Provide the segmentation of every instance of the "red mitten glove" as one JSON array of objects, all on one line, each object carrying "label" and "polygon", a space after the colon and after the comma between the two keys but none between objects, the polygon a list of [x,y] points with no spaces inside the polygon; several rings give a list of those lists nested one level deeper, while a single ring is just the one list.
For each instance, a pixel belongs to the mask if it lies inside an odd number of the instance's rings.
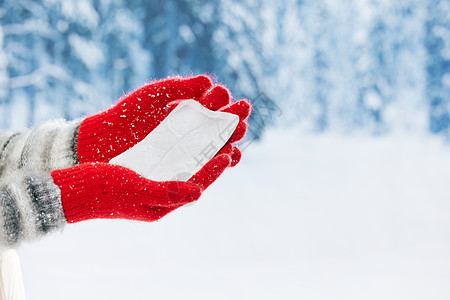
[{"label": "red mitten glove", "polygon": [[[241,100],[232,104],[229,91],[221,85],[213,86],[210,77],[202,75],[197,77],[165,79],[151,83],[126,96],[110,109],[87,118],[81,123],[78,135],[77,154],[82,165],[52,172],[52,177],[61,190],[63,207],[68,221],[73,222],[95,218],[122,218],[151,221],[159,219],[171,211],[198,198],[203,190],[223,172],[226,167],[236,165],[242,157],[239,149],[231,144],[243,138],[247,129],[246,121],[250,113],[251,106],[247,100]],[[229,112],[239,116],[240,122],[227,143],[212,160],[187,182],[156,182],[143,178],[135,172],[125,168],[106,164],[109,160],[132,147],[143,139],[164,120],[167,115],[175,108],[179,101],[186,99],[194,99],[210,110]]]},{"label": "red mitten glove", "polygon": [[230,139],[219,154],[227,154],[232,156],[232,166],[239,161],[241,155],[239,150],[230,144],[240,140],[245,135],[247,128],[246,120],[250,113],[250,103],[246,100],[241,100],[230,105],[230,94],[227,89],[220,85],[213,87],[213,83],[209,77],[203,75],[194,77],[165,79],[148,84],[121,99],[116,105],[105,111],[86,118],[81,124],[79,131],[77,148],[78,158],[81,163],[90,162],[108,162],[112,158],[127,150],[143,139],[164,120],[164,119],[177,105],[176,101],[187,99],[194,99],[210,110],[229,112],[239,116],[240,121],[235,131]]},{"label": "red mitten glove", "polygon": [[220,175],[231,163],[231,159],[229,155],[222,154],[214,158],[209,162],[187,182],[174,181],[164,182],[155,182],[142,177],[133,171],[123,167],[104,163],[87,163],[61,170],[56,170],[51,173],[54,183],[61,189],[61,201],[67,222],[72,223],[95,218],[117,218],[146,221],[154,221],[162,217],[171,211],[187,203],[197,200],[205,188],[217,179]]}]

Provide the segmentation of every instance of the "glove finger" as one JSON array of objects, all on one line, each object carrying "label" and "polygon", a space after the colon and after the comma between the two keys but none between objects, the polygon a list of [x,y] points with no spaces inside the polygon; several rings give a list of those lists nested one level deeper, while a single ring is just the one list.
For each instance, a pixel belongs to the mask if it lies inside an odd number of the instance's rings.
[{"label": "glove finger", "polygon": [[225,112],[231,113],[239,116],[239,120],[242,121],[246,120],[249,116],[251,112],[251,105],[249,101],[245,99],[236,102],[227,107],[220,110],[220,111]]},{"label": "glove finger", "polygon": [[225,106],[229,105],[231,100],[231,96],[229,92],[225,87],[218,85],[213,88],[205,93],[201,98],[199,101],[202,105],[211,110],[212,110],[216,111]]},{"label": "glove finger", "polygon": [[[222,108],[228,106],[230,103],[231,96],[228,90],[222,86],[217,86],[205,92],[205,94],[198,100],[200,104],[207,108],[211,110],[217,111]],[[239,116],[242,120],[248,117],[249,112],[245,115],[246,105],[238,102],[228,107],[228,112],[233,113]],[[176,100],[175,100],[166,104],[164,111],[168,114],[181,102]],[[248,108],[250,106],[247,102]],[[246,101],[242,100],[240,101]]]},{"label": "glove finger", "polygon": [[235,146],[232,146],[232,151],[233,149],[231,156],[232,159],[230,167],[234,167],[235,166],[240,162],[242,155],[242,154],[239,148]]},{"label": "glove finger", "polygon": [[[229,144],[240,141],[245,135],[248,129],[248,125],[245,121],[249,116],[251,112],[251,105],[249,101],[245,99],[239,101],[234,103],[229,106],[222,109],[219,111],[231,113],[238,115],[240,121],[232,135],[228,141]],[[210,109],[216,110],[216,109],[213,98],[210,98],[213,102],[203,101],[202,99],[198,101],[206,107]],[[166,107],[169,113],[175,108],[178,103],[171,103]],[[224,89],[223,87],[218,86],[211,90],[207,92],[206,99],[215,93],[211,92],[217,88],[221,88]],[[216,155],[225,154],[230,154],[230,151],[224,153],[224,151],[229,149],[223,147]],[[228,92],[225,88],[225,91],[229,96]],[[221,91],[216,93],[222,93]],[[212,108],[211,105],[214,105]],[[210,105],[210,107],[207,106]]]},{"label": "glove finger", "polygon": [[224,154],[218,156],[213,158],[200,170],[193,176],[188,180],[188,183],[194,184],[198,186],[203,190],[205,189],[215,181],[231,163],[231,156]]},{"label": "glove finger", "polygon": [[235,130],[232,135],[228,141],[228,143],[234,143],[239,141],[244,137],[246,133],[248,128],[248,124],[244,122],[239,122]]},{"label": "glove finger", "polygon": [[153,82],[141,88],[131,95],[137,98],[153,100],[152,102],[157,101],[163,105],[172,101],[186,99],[198,99],[208,90],[212,87],[212,82],[210,78],[204,75],[199,75],[199,76],[184,78],[180,77],[161,80]]},{"label": "glove finger", "polygon": [[230,167],[233,167],[238,164],[240,160],[242,155],[240,150],[235,146],[234,146],[229,143],[225,144],[220,150],[215,156],[215,157],[225,154],[231,157],[231,163]]}]

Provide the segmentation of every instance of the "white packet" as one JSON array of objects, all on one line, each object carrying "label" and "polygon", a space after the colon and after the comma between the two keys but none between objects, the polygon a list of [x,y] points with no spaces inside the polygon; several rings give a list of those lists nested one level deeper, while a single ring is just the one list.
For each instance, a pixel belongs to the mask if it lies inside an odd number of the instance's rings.
[{"label": "white packet", "polygon": [[158,181],[168,181],[173,180],[186,181],[206,164],[225,144],[231,136],[238,124],[239,116],[229,113],[212,111],[204,107],[195,100],[183,100],[177,106],[149,135],[130,149],[111,159],[109,163],[126,167],[151,180]]}]

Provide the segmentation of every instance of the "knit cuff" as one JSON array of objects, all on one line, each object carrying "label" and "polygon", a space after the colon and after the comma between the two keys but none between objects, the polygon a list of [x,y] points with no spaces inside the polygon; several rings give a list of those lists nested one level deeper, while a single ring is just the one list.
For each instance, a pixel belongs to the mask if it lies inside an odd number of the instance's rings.
[{"label": "knit cuff", "polygon": [[73,223],[95,218],[95,215],[97,211],[94,207],[96,200],[101,201],[106,199],[98,199],[98,196],[95,190],[91,190],[91,184],[86,184],[96,180],[94,179],[95,175],[81,167],[75,167],[70,169],[60,170],[56,170],[51,173],[54,183],[59,187],[61,195],[61,201],[65,217],[68,223]]},{"label": "knit cuff", "polygon": [[18,163],[18,168],[30,168],[47,171],[65,168],[73,166],[79,163],[77,151],[77,145],[78,131],[82,120],[68,122],[59,118],[59,120],[53,120],[43,123],[32,131],[26,141],[21,153],[20,159]]},{"label": "knit cuff", "polygon": [[24,147],[30,134],[30,130],[25,130],[21,131],[15,132],[2,133],[0,139],[1,139],[0,158],[0,176],[3,177],[7,176],[8,174],[16,171],[19,167],[19,163],[21,156],[22,150]]},{"label": "knit cuff", "polygon": [[24,240],[32,240],[44,235],[49,232],[63,227],[66,222],[61,202],[61,194],[59,189],[54,183],[50,176],[43,174],[33,174],[27,171],[21,171],[9,175],[8,177],[0,182],[0,244],[3,246],[14,246]]}]

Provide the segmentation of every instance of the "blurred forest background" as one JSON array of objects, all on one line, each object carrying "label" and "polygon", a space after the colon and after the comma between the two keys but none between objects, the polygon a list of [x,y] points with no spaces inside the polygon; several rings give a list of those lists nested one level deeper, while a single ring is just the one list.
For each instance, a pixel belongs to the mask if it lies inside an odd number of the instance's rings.
[{"label": "blurred forest background", "polygon": [[247,98],[253,101],[255,110],[250,119],[249,138],[262,140],[257,146],[248,148],[238,170],[230,170],[193,206],[178,210],[157,223],[106,221],[81,222],[39,242],[24,245],[20,250],[27,295],[34,299],[122,299],[199,299],[375,299],[450,299],[450,191],[448,187],[450,166],[450,0],[215,0],[0,0],[0,129],[30,127],[51,118],[72,119],[104,109],[125,94],[150,81],[168,76],[210,73],[231,90],[235,99]]},{"label": "blurred forest background", "polygon": [[252,116],[251,138],[259,138],[266,125],[275,122],[287,126],[296,124],[307,131],[365,132],[371,134],[381,134],[395,131],[438,134],[450,138],[450,0],[391,1],[381,0],[356,0],[342,1],[330,0],[308,1],[281,0],[277,1],[249,0],[245,1],[231,0],[212,1],[190,0],[0,0],[0,128],[17,128],[34,125],[49,118],[62,117],[71,119],[103,109],[125,94],[151,80],[168,76],[206,73],[215,74],[218,81],[230,88],[235,98],[248,98],[256,102],[257,113]]}]

